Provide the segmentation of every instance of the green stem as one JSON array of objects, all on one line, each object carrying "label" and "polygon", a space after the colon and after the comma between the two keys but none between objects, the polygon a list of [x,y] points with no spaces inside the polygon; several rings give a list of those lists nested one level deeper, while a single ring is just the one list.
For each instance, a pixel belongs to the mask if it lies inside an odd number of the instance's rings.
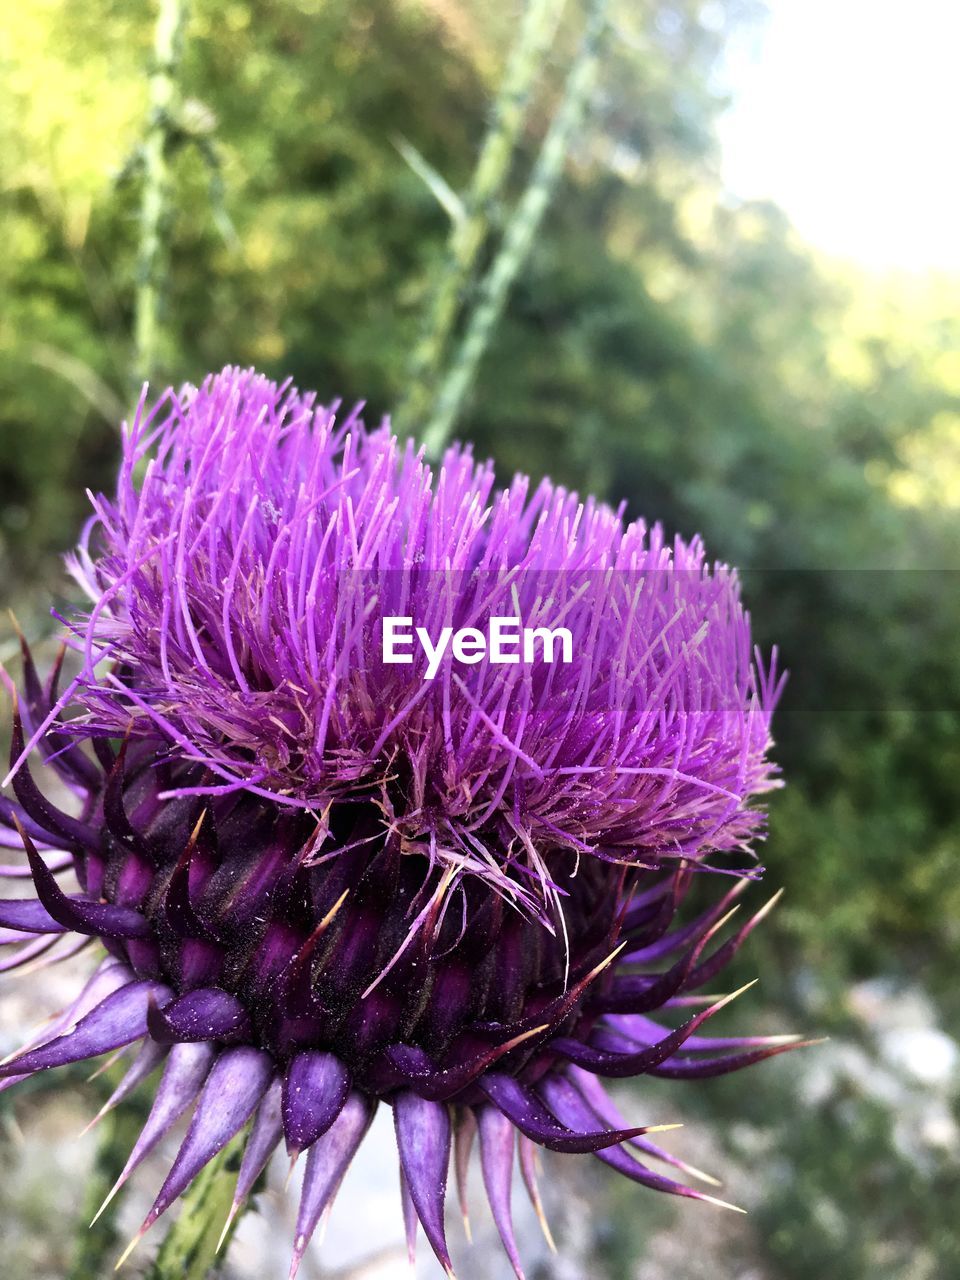
[{"label": "green stem", "polygon": [[499,251],[479,287],[477,299],[449,369],[439,389],[432,415],[421,440],[429,457],[440,455],[476,376],[477,369],[505,305],[509,289],[526,260],[558,182],[569,146],[581,123],[597,71],[600,41],[605,28],[607,0],[592,0],[583,41],[568,75],[562,100],[540,150],[531,178],[508,224]]},{"label": "green stem", "polygon": [[529,0],[515,45],[512,50],[494,106],[492,123],[487,133],[464,201],[463,216],[455,220],[444,263],[432,296],[422,335],[413,352],[406,393],[395,413],[395,424],[399,433],[414,432],[430,410],[440,372],[452,338],[465,295],[473,277],[479,256],[490,234],[494,221],[493,213],[500,201],[513,163],[533,86],[552,41],[564,6],[564,0]]},{"label": "green stem", "polygon": [[159,0],[152,66],[149,81],[149,117],[142,149],[143,181],[140,222],[140,244],[137,267],[134,331],[134,377],[137,387],[156,372],[163,279],[166,267],[166,241],[171,213],[171,178],[168,146],[179,110],[178,78],[187,13],[186,0]]},{"label": "green stem", "polygon": [[236,1175],[242,1155],[243,1135],[236,1138],[213,1160],[201,1172],[180,1199],[181,1205],[177,1219],[167,1233],[152,1265],[146,1273],[145,1280],[202,1280],[218,1272],[237,1221],[232,1224],[219,1252],[218,1245],[231,1206]]}]

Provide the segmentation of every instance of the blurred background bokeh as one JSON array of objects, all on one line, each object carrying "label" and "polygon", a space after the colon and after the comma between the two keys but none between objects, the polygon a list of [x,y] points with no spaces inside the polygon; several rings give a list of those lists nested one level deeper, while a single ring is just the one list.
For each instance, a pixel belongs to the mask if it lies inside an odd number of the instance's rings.
[{"label": "blurred background bokeh", "polygon": [[[830,1043],[683,1094],[645,1086],[623,1104],[646,1119],[689,1120],[683,1155],[719,1173],[749,1216],[735,1219],[584,1172],[559,1174],[554,1202],[567,1261],[535,1255],[530,1275],[605,1280],[949,1280],[960,1275],[959,985],[960,903],[960,190],[955,153],[959,19],[942,0],[900,6],[852,0],[632,0],[616,4],[596,88],[534,250],[517,279],[456,430],[507,475],[517,468],[602,495],[684,534],[701,532],[715,557],[740,565],[761,644],[778,643],[792,676],[777,722],[778,755],[789,785],[773,799],[766,882],[788,889],[783,904],[745,950],[737,975],[763,977],[740,1020],[831,1036]],[[430,287],[448,237],[448,214],[396,145],[406,142],[456,190],[468,183],[521,6],[514,0],[194,0],[182,68],[183,136],[169,148],[174,187],[156,364],[162,382],[192,380],[230,361],[367,405],[368,421],[400,404]],[[110,487],[120,420],[131,405],[132,331],[140,230],[137,148],[144,131],[155,8],[144,0],[23,0],[0,16],[0,594],[34,638],[51,632],[50,603],[69,600],[59,561],[87,512],[85,489]],[[74,1245],[94,1142],[73,1140],[101,1096],[77,1081],[73,1094],[38,1088],[0,1098],[0,1226],[7,1276],[99,1277]],[[387,1194],[372,1162],[341,1211],[355,1251],[313,1249],[310,1274],[398,1275],[399,1218],[384,1242],[356,1230]],[[551,118],[584,14],[571,0],[522,137],[525,160],[532,160]],[[224,1274],[284,1274],[269,1248],[290,1229],[257,1228],[252,1214]],[[30,976],[4,980],[2,1047],[54,992]],[[501,1277],[507,1263],[481,1248],[462,1274]],[[2,626],[0,658],[14,655],[13,628]]]}]

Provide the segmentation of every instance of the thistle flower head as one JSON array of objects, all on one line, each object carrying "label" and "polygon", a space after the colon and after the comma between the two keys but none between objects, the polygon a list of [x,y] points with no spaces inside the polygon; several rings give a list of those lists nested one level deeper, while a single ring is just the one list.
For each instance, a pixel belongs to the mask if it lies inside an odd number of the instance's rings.
[{"label": "thistle flower head", "polygon": [[[59,663],[44,685],[27,651],[14,721],[12,799],[0,803],[0,841],[25,848],[37,898],[0,901],[0,941],[22,941],[7,969],[62,946],[68,934],[103,941],[109,954],[71,1010],[0,1072],[8,1080],[126,1046],[142,1045],[111,1105],[164,1061],[154,1108],[121,1182],[190,1105],[191,1127],[143,1230],[173,1202],[208,1160],[253,1119],[236,1193],[240,1205],[278,1142],[307,1155],[293,1270],[381,1100],[393,1106],[407,1214],[449,1268],[442,1216],[452,1133],[457,1133],[458,1173],[478,1132],[485,1184],[512,1265],[521,1274],[510,1221],[509,1187],[516,1138],[522,1174],[536,1201],[531,1145],[592,1153],[642,1184],[701,1199],[709,1197],[648,1168],[646,1158],[686,1167],[617,1116],[599,1080],[647,1073],[692,1079],[725,1072],[788,1047],[781,1040],[698,1038],[697,1028],[726,1001],[708,1003],[673,1030],[669,1013],[710,983],[759,917],[710,950],[732,900],[757,869],[749,846],[764,821],[751,799],[776,784],[767,754],[778,679],[754,657],[736,576],[688,544],[545,482],[532,491],[524,476],[497,491],[491,468],[455,447],[434,471],[412,445],[249,372],[231,370],[139,409],[125,439],[116,497],[100,496],[70,568],[90,607],[65,622],[79,674],[58,694]],[[735,884],[700,916],[679,926],[675,917],[697,871],[732,870]],[[497,618],[530,631],[532,651],[478,654],[478,636]],[[40,792],[30,766],[40,754],[78,797],[69,813]],[[390,661],[384,643],[386,618],[410,623],[406,661]],[[569,633],[569,661],[547,661],[548,631]],[[56,877],[74,871],[80,893],[64,893]]]}]

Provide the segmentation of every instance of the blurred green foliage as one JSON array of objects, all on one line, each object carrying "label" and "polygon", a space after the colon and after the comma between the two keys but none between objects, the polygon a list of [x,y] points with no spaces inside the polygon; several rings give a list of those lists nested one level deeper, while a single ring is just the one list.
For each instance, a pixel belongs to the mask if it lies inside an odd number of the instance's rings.
[{"label": "blurred green foliage", "polygon": [[[790,890],[778,924],[755,948],[772,1001],[795,1001],[794,973],[803,964],[837,1000],[851,979],[879,972],[917,977],[938,997],[947,1026],[960,1027],[953,959],[959,939],[960,613],[960,325],[949,282],[879,282],[812,256],[776,207],[735,202],[720,187],[711,129],[720,104],[711,84],[728,31],[754,14],[739,0],[639,0],[619,6],[591,124],[570,160],[565,183],[483,366],[462,432],[506,474],[517,467],[605,495],[681,533],[701,532],[715,556],[742,565],[760,642],[778,641],[793,676],[778,720],[779,752],[790,786],[773,801],[770,878]],[[224,363],[254,364],[332,397],[365,398],[375,418],[399,399],[431,275],[447,235],[446,215],[393,145],[403,136],[457,189],[467,181],[516,8],[462,0],[195,0],[183,77],[189,129],[216,144],[236,245],[222,235],[202,155],[185,138],[176,155],[178,194],[164,312],[163,375],[191,380]],[[152,8],[142,0],[99,0],[86,7],[51,0],[7,9],[0,23],[0,103],[5,251],[0,257],[0,578],[28,615],[63,587],[55,563],[85,514],[84,486],[109,487],[119,413],[129,400],[131,302],[138,233],[135,150],[142,127]],[[870,1251],[851,1242],[842,1271],[810,1252],[795,1267],[805,1194],[801,1186],[772,1206],[771,1248],[784,1275],[875,1276]],[[796,1135],[802,1167],[855,1206],[875,1193],[813,1154],[830,1127]],[[561,53],[549,65],[525,145],[533,155],[562,78]],[[572,48],[579,14],[573,5],[558,50]]]}]

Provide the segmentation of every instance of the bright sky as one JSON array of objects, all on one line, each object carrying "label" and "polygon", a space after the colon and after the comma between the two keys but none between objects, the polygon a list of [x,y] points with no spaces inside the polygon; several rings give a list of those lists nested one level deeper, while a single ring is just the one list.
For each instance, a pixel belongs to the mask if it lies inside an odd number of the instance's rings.
[{"label": "bright sky", "polygon": [[720,127],[725,185],[739,197],[770,197],[784,208],[803,237],[819,248],[876,268],[960,270],[960,0],[768,0],[770,18],[748,46],[734,50],[724,78],[736,97]]}]

